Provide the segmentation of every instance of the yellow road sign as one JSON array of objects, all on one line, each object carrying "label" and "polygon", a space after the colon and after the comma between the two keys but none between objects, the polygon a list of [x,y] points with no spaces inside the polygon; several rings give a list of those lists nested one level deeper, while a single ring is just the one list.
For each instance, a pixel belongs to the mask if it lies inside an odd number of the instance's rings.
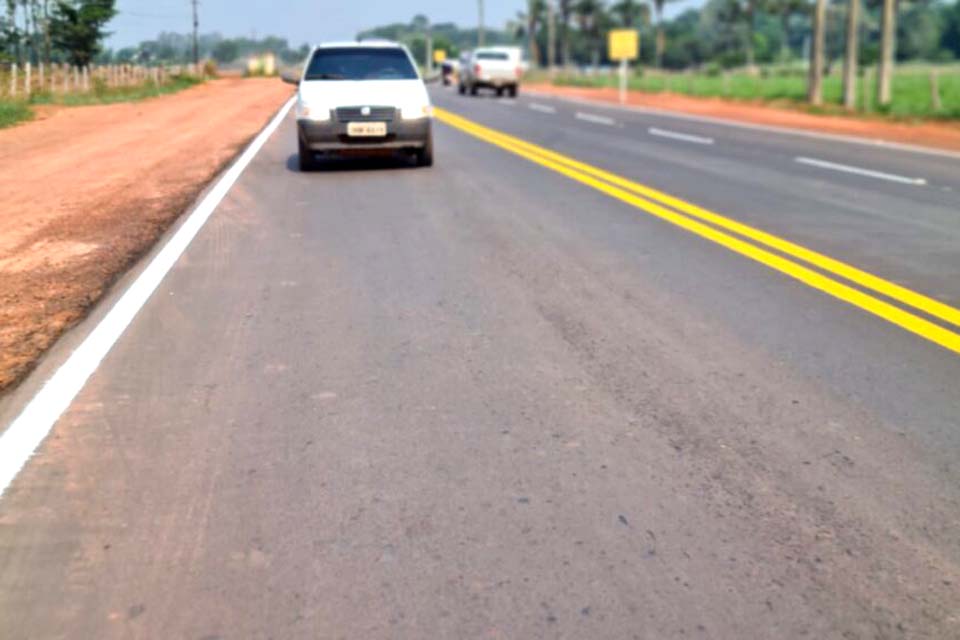
[{"label": "yellow road sign", "polygon": [[440,49],[436,49],[433,53],[433,61],[436,63],[441,63],[447,60],[447,51]]},{"label": "yellow road sign", "polygon": [[638,58],[639,54],[639,34],[637,30],[629,29],[616,29],[610,31],[608,37],[608,55],[610,60],[618,61],[627,60],[634,60]]}]

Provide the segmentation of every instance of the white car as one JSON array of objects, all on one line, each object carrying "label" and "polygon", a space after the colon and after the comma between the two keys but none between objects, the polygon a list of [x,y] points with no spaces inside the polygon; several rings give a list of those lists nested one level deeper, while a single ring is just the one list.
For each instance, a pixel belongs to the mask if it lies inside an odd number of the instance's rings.
[{"label": "white car", "polygon": [[511,98],[516,96],[524,68],[521,49],[514,47],[488,47],[475,49],[462,60],[458,88],[460,94],[470,93],[475,96],[480,88],[493,88],[498,96],[502,96],[505,90]]},{"label": "white car", "polygon": [[382,41],[322,44],[313,49],[299,78],[285,76],[284,80],[298,85],[296,108],[300,169],[306,171],[316,167],[317,154],[337,154],[345,151],[382,150],[404,151],[415,155],[419,166],[433,165],[432,108],[426,87],[408,50],[400,44]]}]

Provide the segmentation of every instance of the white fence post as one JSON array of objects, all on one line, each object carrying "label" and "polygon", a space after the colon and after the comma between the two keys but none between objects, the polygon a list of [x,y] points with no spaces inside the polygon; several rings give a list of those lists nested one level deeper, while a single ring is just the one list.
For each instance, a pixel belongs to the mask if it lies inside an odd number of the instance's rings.
[{"label": "white fence post", "polygon": [[16,98],[17,92],[17,64],[13,63],[11,67],[11,79],[10,92],[12,98]]},{"label": "white fence post", "polygon": [[935,69],[930,72],[931,108],[935,111],[940,111],[942,108],[941,96],[939,86],[939,69]]},{"label": "white fence post", "polygon": [[45,66],[43,62],[40,62],[38,72],[39,86],[39,90],[41,93],[45,91]]},{"label": "white fence post", "polygon": [[25,97],[29,100],[31,93],[32,88],[31,84],[32,78],[32,71],[31,62],[25,62],[25,80],[24,84],[25,92]]}]

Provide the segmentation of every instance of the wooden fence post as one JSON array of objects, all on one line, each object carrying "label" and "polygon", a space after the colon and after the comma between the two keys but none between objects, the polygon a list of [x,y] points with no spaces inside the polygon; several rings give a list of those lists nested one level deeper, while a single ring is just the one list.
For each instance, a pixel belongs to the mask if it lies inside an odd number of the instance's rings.
[{"label": "wooden fence post", "polygon": [[90,88],[89,73],[89,66],[84,66],[82,70],[83,78],[83,87],[85,92],[89,92]]}]

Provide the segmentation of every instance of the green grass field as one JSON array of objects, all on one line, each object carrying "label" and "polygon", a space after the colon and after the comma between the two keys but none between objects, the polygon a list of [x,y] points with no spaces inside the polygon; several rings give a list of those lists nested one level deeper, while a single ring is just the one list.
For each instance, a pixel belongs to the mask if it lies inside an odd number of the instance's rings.
[{"label": "green grass field", "polygon": [[[731,73],[726,78],[720,75],[647,73],[631,76],[628,84],[631,89],[652,92],[666,92],[705,97],[721,97],[738,100],[785,102],[808,108],[805,103],[807,82],[804,75],[796,72],[788,75]],[[887,115],[894,118],[913,119],[925,118],[940,119],[960,119],[960,69],[954,66],[942,68],[939,77],[941,107],[938,111],[933,109],[929,67],[903,68],[896,74],[893,84],[893,101],[889,108],[881,109],[876,103],[876,77],[873,71],[859,78],[858,111],[862,113]],[[564,74],[553,81],[560,86],[619,86],[616,75],[577,76]],[[842,99],[842,81],[838,72],[824,78],[824,111],[835,111],[840,107]]]},{"label": "green grass field", "polygon": [[177,76],[164,83],[159,85],[149,81],[137,86],[109,88],[101,83],[95,83],[91,91],[64,95],[47,92],[34,93],[29,100],[12,100],[0,98],[0,128],[8,127],[33,118],[32,105],[49,104],[59,104],[67,106],[78,106],[124,102],[134,102],[162,95],[175,93],[204,82],[199,78],[188,76]]}]

